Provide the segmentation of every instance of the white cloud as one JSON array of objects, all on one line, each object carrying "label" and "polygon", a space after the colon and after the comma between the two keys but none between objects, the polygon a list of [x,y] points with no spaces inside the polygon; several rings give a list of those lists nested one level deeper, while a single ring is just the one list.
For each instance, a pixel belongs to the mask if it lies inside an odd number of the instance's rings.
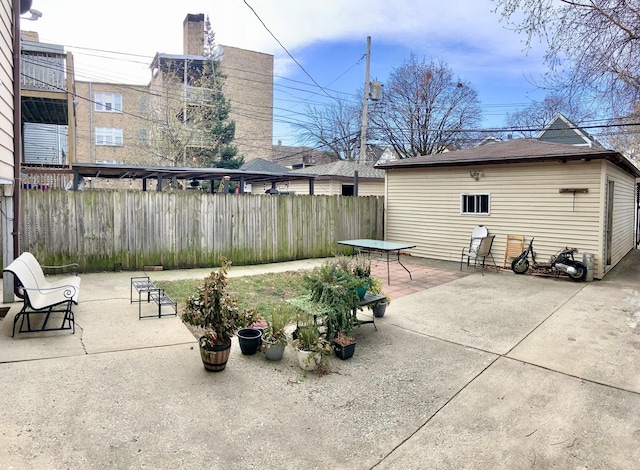
[{"label": "white cloud", "polygon": [[[471,0],[452,2],[436,0],[327,0],[320,2],[308,2],[297,0],[246,0],[265,24],[294,56],[305,47],[318,42],[353,40],[365,40],[366,36],[372,36],[374,44],[405,45],[418,54],[442,58],[453,64],[448,45],[455,44],[461,56],[465,47],[481,57],[490,55],[501,59],[522,56],[522,47],[517,36],[503,27],[499,16],[491,11],[494,5],[491,0]],[[179,2],[138,2],[111,0],[108,4],[85,2],[79,9],[75,0],[34,0],[33,7],[43,12],[43,17],[37,22],[23,22],[23,28],[38,30],[43,41],[152,56],[155,52],[182,53],[182,23],[187,13],[204,13],[209,15],[218,43],[284,56],[283,51],[243,0],[183,0]],[[277,70],[286,73],[287,63],[276,65]]]},{"label": "white cloud", "polygon": [[[326,57],[318,58],[319,45],[341,43],[361,44],[364,53],[366,36],[372,36],[372,55],[377,67],[371,76],[384,81],[388,72],[402,63],[412,51],[418,56],[444,60],[460,78],[488,88],[493,87],[488,94],[499,95],[503,82],[515,89],[519,82],[528,90],[532,88],[524,77],[529,74],[537,77],[543,69],[541,50],[525,55],[520,37],[505,28],[498,14],[491,12],[495,5],[492,0],[326,0],[319,2],[295,0],[247,0],[265,24],[284,46],[306,67],[324,68],[333,80],[341,71]],[[84,2],[80,9],[76,0],[33,0],[33,7],[44,14],[37,22],[23,22],[23,29],[39,31],[42,42],[135,54],[143,57],[115,55],[115,59],[98,61],[97,56],[105,56],[103,52],[75,49],[74,54],[77,70],[85,79],[131,83],[146,83],[150,77],[149,63],[156,52],[181,54],[183,39],[183,20],[188,13],[203,13],[209,15],[218,43],[272,54],[276,57],[274,74],[287,77],[300,71],[243,0],[182,0],[178,2],[163,2],[112,0],[108,3]],[[361,86],[360,70],[354,70],[358,75],[357,81],[340,85],[339,89],[348,94]],[[524,97],[510,100],[524,101]]]}]

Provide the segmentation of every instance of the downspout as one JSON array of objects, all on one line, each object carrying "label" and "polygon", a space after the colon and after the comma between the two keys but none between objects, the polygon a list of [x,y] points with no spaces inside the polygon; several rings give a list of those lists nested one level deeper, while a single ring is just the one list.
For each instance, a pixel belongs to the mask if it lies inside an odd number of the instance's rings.
[{"label": "downspout", "polygon": [[20,78],[21,64],[20,66],[21,52],[20,21],[20,0],[13,0],[13,81],[14,111],[13,116],[14,120],[13,127],[14,135],[13,139],[14,149],[14,177],[13,200],[13,245],[14,259],[18,257],[20,253],[20,215],[21,171],[22,149],[22,141],[21,92]]},{"label": "downspout", "polygon": [[88,87],[88,92],[90,101],[89,102],[89,135],[90,157],[90,163],[95,163],[95,153],[94,155],[95,149],[94,147],[95,143],[95,139],[93,133],[93,113],[94,107],[93,105],[92,82],[89,82]]}]

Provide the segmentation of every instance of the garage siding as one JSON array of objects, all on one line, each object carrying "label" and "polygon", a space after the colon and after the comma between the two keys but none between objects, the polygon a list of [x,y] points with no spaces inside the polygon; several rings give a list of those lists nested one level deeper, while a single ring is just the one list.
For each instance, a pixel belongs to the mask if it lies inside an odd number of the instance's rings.
[{"label": "garage siding", "polygon": [[[411,242],[417,245],[412,255],[459,262],[462,248],[468,245],[471,232],[476,225],[487,225],[490,234],[496,236],[492,251],[497,263],[502,265],[507,234],[524,235],[526,244],[535,236],[535,249],[539,261],[547,261],[551,255],[566,246],[576,247],[581,252],[599,253],[601,243],[601,183],[602,167],[600,162],[575,161],[564,163],[558,162],[527,164],[481,165],[471,167],[390,169],[387,173],[386,216],[386,239]],[[462,193],[475,194],[490,194],[490,215],[460,214],[460,198]],[[561,189],[587,189],[587,193],[560,192]],[[483,172],[477,181],[469,175],[471,170]],[[603,271],[595,270],[596,277],[602,277]],[[620,224],[629,223],[624,218]]]},{"label": "garage siding", "polygon": [[[614,182],[613,226],[612,235],[611,258],[611,266],[615,266],[634,246],[635,235],[634,231],[635,223],[635,179],[609,162],[605,162],[606,180]],[[603,241],[603,247],[606,234],[606,219],[603,219],[603,229],[602,233]],[[605,207],[606,209],[606,197],[605,199]]]}]

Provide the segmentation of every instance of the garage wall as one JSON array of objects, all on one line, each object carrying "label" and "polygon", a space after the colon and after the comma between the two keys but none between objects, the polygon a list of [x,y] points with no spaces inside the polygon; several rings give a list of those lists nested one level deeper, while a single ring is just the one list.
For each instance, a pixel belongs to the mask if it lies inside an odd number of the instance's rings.
[{"label": "garage wall", "polygon": [[[611,267],[618,263],[630,250],[634,248],[635,232],[635,179],[614,165],[608,162],[603,162],[605,179],[605,183],[613,180],[614,183],[613,226],[611,254]],[[606,210],[603,213],[602,233],[603,245],[606,238]],[[606,195],[606,191],[603,191],[603,207],[606,209],[607,200]]]},{"label": "garage wall", "polygon": [[[476,225],[486,225],[491,235],[496,235],[492,251],[497,263],[502,265],[507,234],[525,235],[525,244],[535,237],[534,247],[539,261],[547,261],[551,255],[566,246],[579,248],[578,259],[582,259],[582,252],[594,253],[595,268],[594,277],[600,278],[605,274],[602,265],[602,229],[601,204],[602,164],[598,161],[579,161],[530,164],[480,165],[469,167],[418,169],[392,169],[387,172],[386,215],[386,239],[411,242],[417,245],[412,255],[459,262],[463,246],[468,246],[471,233]],[[460,193],[479,194],[490,194],[491,211],[489,215],[469,215],[460,213]],[[625,211],[615,231],[633,231],[632,218],[630,225]],[[586,189],[588,193],[561,193],[560,189]],[[468,174],[471,170],[483,172],[477,181]],[[624,173],[620,172],[615,177],[624,180]]]}]

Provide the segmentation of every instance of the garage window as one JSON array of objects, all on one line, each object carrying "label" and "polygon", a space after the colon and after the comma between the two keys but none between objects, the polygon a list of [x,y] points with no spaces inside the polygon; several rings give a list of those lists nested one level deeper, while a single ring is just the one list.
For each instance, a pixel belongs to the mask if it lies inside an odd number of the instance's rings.
[{"label": "garage window", "polygon": [[461,194],[461,214],[479,214],[490,215],[490,194]]}]

